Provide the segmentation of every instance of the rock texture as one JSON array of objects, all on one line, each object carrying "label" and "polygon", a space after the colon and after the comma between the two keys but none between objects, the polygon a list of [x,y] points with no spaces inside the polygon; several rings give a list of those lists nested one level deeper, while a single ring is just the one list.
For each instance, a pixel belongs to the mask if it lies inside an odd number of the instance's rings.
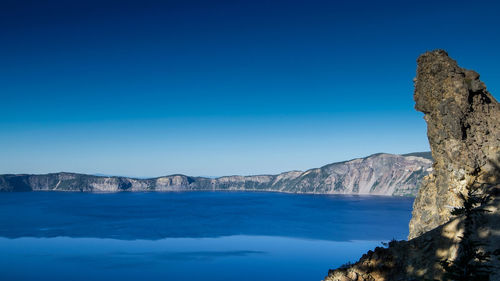
[{"label": "rock texture", "polygon": [[[418,64],[414,98],[416,102],[416,109],[423,112],[428,126],[428,136],[434,161],[432,173],[425,177],[414,203],[410,229],[409,241],[391,242],[388,248],[378,248],[365,254],[357,263],[330,271],[325,280],[333,281],[412,280],[444,280],[444,270],[439,262],[445,260],[454,261],[460,252],[467,244],[465,240],[481,242],[477,250],[483,252],[500,253],[500,167],[499,163],[500,143],[500,108],[498,103],[488,91],[476,72],[461,68],[442,49],[422,54],[417,60]],[[466,194],[480,186],[483,193],[490,194],[489,200],[474,210],[483,209],[487,212],[476,211],[473,216],[467,216],[475,223],[469,224],[469,237],[464,239],[465,216],[453,217],[452,210],[464,204],[459,194]],[[485,264],[492,266],[491,280],[500,280],[499,271],[499,260],[497,255]]]},{"label": "rock texture", "polygon": [[[454,260],[461,245],[463,230],[463,217],[458,217],[414,239],[407,241],[392,241],[387,248],[379,247],[363,255],[359,261],[354,264],[330,271],[324,281],[406,281],[429,280],[447,280],[444,275],[444,271],[438,262],[446,259]],[[474,239],[485,242],[484,251],[494,252],[498,250],[500,243],[500,219],[498,215],[500,211],[500,199],[496,198],[482,208],[489,211],[483,215],[475,218],[477,224],[482,226],[477,229]],[[498,269],[500,265],[500,260],[494,256],[489,264],[493,268],[490,280],[500,280],[500,273]],[[495,188],[500,191],[500,185]]]},{"label": "rock texture", "polygon": [[0,191],[75,191],[98,192],[141,191],[217,190],[254,191],[271,191],[295,193],[338,194],[362,194],[408,196],[415,196],[422,178],[430,172],[432,162],[427,154],[418,153],[406,155],[376,154],[371,156],[338,163],[331,164],[304,172],[296,171],[287,172],[276,175],[234,176],[219,177],[214,179],[201,177],[191,177],[183,175],[174,175],[149,179],[137,179],[122,177],[106,177],[69,173],[60,173],[41,175],[0,175]]},{"label": "rock texture", "polygon": [[415,201],[410,228],[409,240],[450,220],[452,208],[461,206],[461,201],[457,194],[464,193],[470,185],[480,183],[495,183],[499,181],[495,171],[500,159],[500,108],[498,103],[488,91],[476,72],[460,68],[454,60],[449,57],[445,51],[437,50],[426,53],[418,58],[418,64],[414,98],[416,103],[415,108],[425,114],[424,118],[428,126],[428,137],[434,161],[433,173],[426,178]]}]

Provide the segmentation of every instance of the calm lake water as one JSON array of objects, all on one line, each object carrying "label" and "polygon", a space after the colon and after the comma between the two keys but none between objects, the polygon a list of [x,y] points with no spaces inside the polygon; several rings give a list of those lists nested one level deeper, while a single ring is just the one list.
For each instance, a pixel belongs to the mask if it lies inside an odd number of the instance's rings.
[{"label": "calm lake water", "polygon": [[321,280],[330,268],[337,267],[348,261],[356,261],[364,252],[392,239],[406,239],[413,198],[401,198],[361,196],[309,195],[270,193],[225,192],[129,193],[100,194],[79,193],[33,192],[29,193],[0,193],[0,280],[207,280],[291,280]]}]

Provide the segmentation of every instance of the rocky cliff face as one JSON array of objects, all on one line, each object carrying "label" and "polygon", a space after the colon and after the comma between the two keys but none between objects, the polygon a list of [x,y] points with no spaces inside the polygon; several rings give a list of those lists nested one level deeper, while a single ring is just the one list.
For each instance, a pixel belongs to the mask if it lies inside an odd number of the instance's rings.
[{"label": "rocky cliff face", "polygon": [[70,173],[61,173],[42,175],[0,175],[0,191],[76,191],[99,192],[140,191],[212,190],[265,191],[272,191],[296,193],[335,194],[363,194],[409,196],[415,196],[422,179],[431,169],[432,161],[422,156],[426,154],[408,155],[376,154],[368,157],[356,159],[344,162],[330,164],[316,169],[312,169],[304,172],[294,171],[273,175],[241,176],[231,176],[215,178],[191,177],[183,175],[175,175],[149,179],[137,179],[122,177],[102,177]]},{"label": "rocky cliff face", "polygon": [[[392,241],[387,248],[379,247],[363,255],[359,261],[354,264],[330,271],[324,281],[406,281],[429,280],[450,280],[445,276],[445,272],[439,262],[445,260],[455,260],[463,245],[464,217],[458,217],[409,241]],[[488,211],[480,216],[474,218],[476,224],[480,225],[470,239],[484,243],[481,247],[483,252],[495,253],[500,247],[500,219],[498,215],[500,211],[500,199],[496,198],[481,208]],[[500,280],[500,261],[497,256],[492,255],[491,260],[486,264],[492,268],[489,279],[471,278],[462,280]],[[495,188],[500,190],[500,185]]]},{"label": "rocky cliff face", "polygon": [[425,114],[424,118],[428,126],[428,137],[434,161],[433,173],[426,178],[414,204],[409,239],[413,238],[446,222],[451,218],[451,209],[461,206],[461,200],[458,195],[465,192],[467,188],[473,184],[498,182],[498,176],[495,171],[500,159],[500,108],[498,103],[488,91],[476,72],[460,68],[454,60],[449,57],[445,51],[438,50],[421,55],[418,59],[418,65],[414,97],[416,104],[415,108]]},{"label": "rocky cliff face", "polygon": [[[331,281],[414,280],[445,280],[445,271],[440,262],[445,260],[454,262],[471,253],[500,253],[500,176],[499,156],[500,150],[500,107],[498,103],[488,91],[476,72],[461,68],[445,51],[437,50],[423,54],[417,59],[418,64],[414,98],[416,102],[416,109],[423,112],[428,126],[428,136],[434,161],[432,173],[425,177],[414,203],[409,235],[410,241],[392,242],[388,248],[378,248],[365,254],[357,263],[330,271],[325,280]],[[452,210],[463,206],[464,198],[473,202],[470,190],[477,190],[481,193],[491,195],[479,206],[473,205],[469,215],[452,216]],[[500,261],[497,256],[481,262],[492,268],[490,279],[483,280],[500,280],[498,270]],[[469,263],[479,263],[478,259],[472,258]],[[471,245],[478,245],[472,250]]]}]

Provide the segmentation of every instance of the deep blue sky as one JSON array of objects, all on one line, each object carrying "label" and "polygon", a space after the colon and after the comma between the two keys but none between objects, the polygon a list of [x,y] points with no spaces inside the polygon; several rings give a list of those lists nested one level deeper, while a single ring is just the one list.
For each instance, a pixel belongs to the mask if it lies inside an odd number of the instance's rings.
[{"label": "deep blue sky", "polygon": [[195,175],[257,174],[309,168],[379,152],[402,153],[428,150],[425,122],[413,108],[412,95],[417,56],[427,50],[443,48],[464,67],[477,70],[494,96],[500,89],[500,5],[494,1],[189,1],[2,1],[0,7],[0,173],[40,173],[62,171],[140,176],[156,176],[175,173]]}]

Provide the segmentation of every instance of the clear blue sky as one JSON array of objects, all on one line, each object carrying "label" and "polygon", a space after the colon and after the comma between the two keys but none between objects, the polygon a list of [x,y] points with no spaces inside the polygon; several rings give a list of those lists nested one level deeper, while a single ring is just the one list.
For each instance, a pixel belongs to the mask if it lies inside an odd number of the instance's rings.
[{"label": "clear blue sky", "polygon": [[402,153],[429,150],[422,114],[415,111],[412,95],[417,56],[427,50],[443,48],[464,67],[477,70],[494,96],[500,89],[500,5],[495,1],[189,1],[15,1],[0,1],[0,173],[41,173],[62,171],[137,176],[157,176],[175,173],[194,175],[259,174],[309,168],[379,152]]}]

